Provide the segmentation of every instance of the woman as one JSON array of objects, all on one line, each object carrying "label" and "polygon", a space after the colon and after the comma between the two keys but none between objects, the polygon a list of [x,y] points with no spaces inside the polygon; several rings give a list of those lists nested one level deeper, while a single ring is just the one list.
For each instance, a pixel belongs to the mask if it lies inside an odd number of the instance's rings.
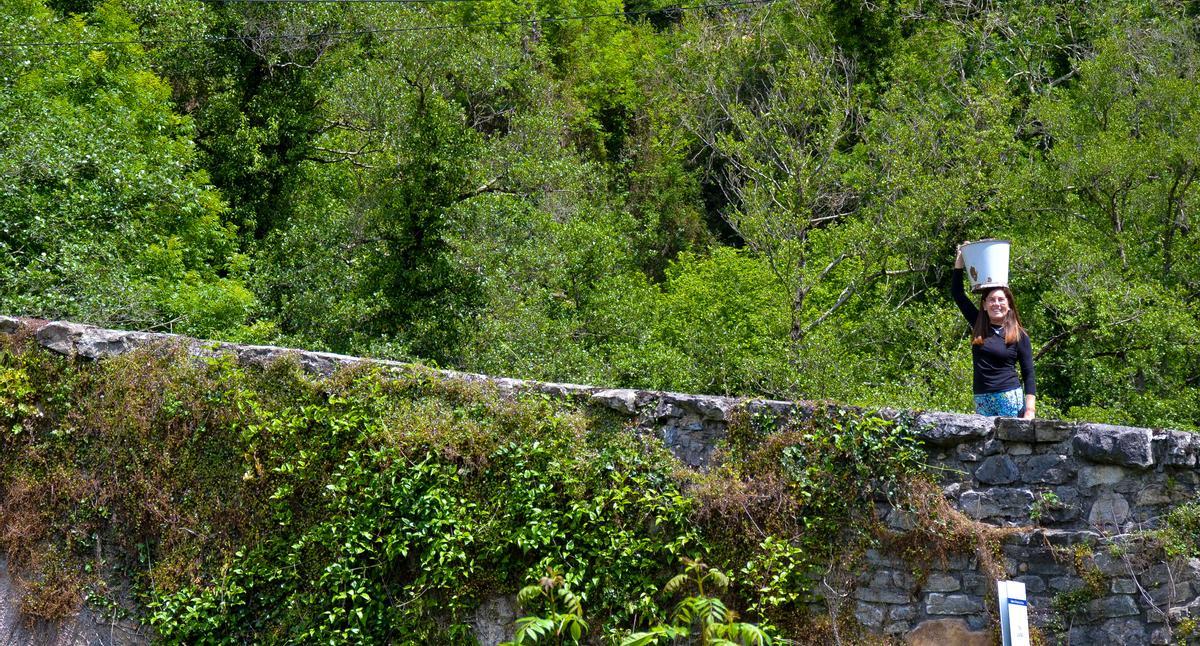
[{"label": "woman", "polygon": [[[1012,291],[1007,287],[995,287],[984,290],[978,309],[963,291],[963,258],[960,249],[955,260],[952,282],[952,295],[964,317],[972,327],[973,389],[977,413],[981,415],[1031,419],[1035,417],[1036,395],[1033,359],[1030,338],[1022,325]],[[1016,367],[1019,363],[1023,379],[1018,379]]]}]

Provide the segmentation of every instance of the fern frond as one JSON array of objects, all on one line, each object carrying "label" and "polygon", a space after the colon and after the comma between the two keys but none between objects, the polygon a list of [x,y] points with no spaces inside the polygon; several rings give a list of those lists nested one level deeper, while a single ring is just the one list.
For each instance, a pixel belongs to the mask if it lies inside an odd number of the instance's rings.
[{"label": "fern frond", "polygon": [[680,590],[685,585],[689,578],[686,573],[682,573],[675,576],[667,582],[663,589],[663,593],[667,595],[673,594]]}]

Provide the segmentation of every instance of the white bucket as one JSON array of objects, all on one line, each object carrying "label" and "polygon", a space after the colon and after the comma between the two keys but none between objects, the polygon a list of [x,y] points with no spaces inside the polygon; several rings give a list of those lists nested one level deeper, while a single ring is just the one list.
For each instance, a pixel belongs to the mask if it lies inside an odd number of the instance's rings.
[{"label": "white bucket", "polygon": [[1006,240],[988,239],[965,244],[960,249],[964,260],[965,272],[971,282],[972,290],[977,292],[988,288],[1008,285],[1008,277],[1010,242]]}]

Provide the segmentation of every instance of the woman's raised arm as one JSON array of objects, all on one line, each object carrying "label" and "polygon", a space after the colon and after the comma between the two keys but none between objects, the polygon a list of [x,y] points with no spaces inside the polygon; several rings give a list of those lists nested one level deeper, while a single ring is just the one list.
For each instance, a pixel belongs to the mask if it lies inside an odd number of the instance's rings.
[{"label": "woman's raised arm", "polygon": [[978,310],[966,294],[963,287],[963,272],[964,262],[962,257],[961,248],[957,252],[952,275],[951,293],[954,300],[969,325],[974,325],[978,315]]}]

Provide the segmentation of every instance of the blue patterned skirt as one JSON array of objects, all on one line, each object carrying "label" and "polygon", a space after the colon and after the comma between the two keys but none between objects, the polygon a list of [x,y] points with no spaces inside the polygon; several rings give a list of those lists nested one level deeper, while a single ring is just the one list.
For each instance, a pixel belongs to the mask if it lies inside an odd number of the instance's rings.
[{"label": "blue patterned skirt", "polygon": [[1022,387],[1006,391],[973,395],[977,414],[986,416],[1019,417],[1024,409],[1024,395]]}]

